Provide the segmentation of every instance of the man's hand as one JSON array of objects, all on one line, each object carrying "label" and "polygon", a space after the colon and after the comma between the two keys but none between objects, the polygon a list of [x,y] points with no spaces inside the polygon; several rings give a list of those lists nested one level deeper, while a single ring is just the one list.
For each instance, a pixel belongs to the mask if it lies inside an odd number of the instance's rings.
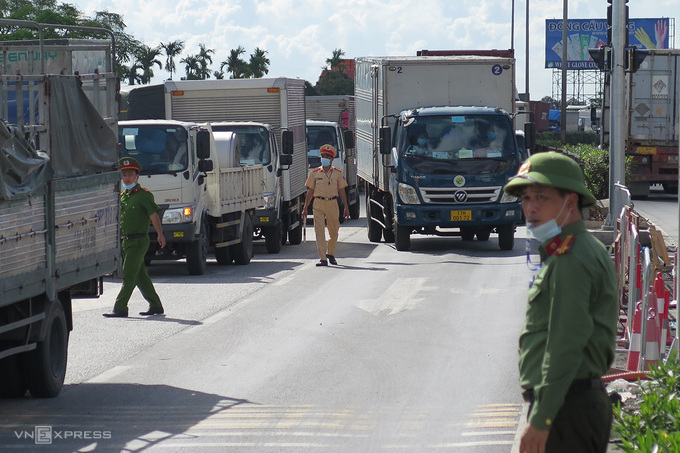
[{"label": "man's hand", "polygon": [[164,236],[163,233],[159,233],[161,234],[158,234],[157,240],[161,248],[164,248],[166,244],[166,241]]},{"label": "man's hand", "polygon": [[549,430],[540,430],[528,424],[522,435],[520,445],[520,453],[545,453],[546,444],[549,433]]},{"label": "man's hand", "polygon": [[349,218],[350,217],[349,208],[346,206],[345,205],[343,215],[345,220]]}]

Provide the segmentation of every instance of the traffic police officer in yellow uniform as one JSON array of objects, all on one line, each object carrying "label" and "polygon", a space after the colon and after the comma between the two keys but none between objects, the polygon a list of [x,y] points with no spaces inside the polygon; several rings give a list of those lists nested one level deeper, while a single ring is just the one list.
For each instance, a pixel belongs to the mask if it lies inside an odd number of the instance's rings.
[{"label": "traffic police officer in yellow uniform", "polygon": [[594,205],[597,201],[585,186],[583,172],[574,160],[556,151],[531,155],[505,187],[505,192],[520,198],[530,234],[541,243],[539,249],[541,264],[529,291],[525,325],[519,339],[520,355],[519,360],[520,382],[525,400],[530,403],[528,422],[520,443],[521,453],[557,452],[606,453],[612,419],[612,405],[601,378],[608,370],[613,360],[618,312],[617,279],[614,264],[605,246],[587,231],[580,214],[581,208]]},{"label": "traffic police officer in yellow uniform", "polygon": [[[313,214],[317,248],[320,260],[317,266],[328,266],[328,262],[336,266],[337,262],[334,255],[340,225],[339,218],[339,209],[337,201],[339,197],[344,207],[343,215],[346,220],[349,216],[349,212],[345,189],[347,183],[340,169],[332,166],[332,162],[336,155],[335,148],[328,143],[320,147],[321,161],[322,165],[311,171],[306,182],[307,190],[303,213],[305,218],[310,203],[313,199]],[[326,242],[324,225],[327,225],[330,237],[327,244]]]},{"label": "traffic police officer in yellow uniform", "polygon": [[152,315],[163,314],[164,310],[159,297],[155,290],[144,262],[144,257],[148,249],[150,242],[148,231],[150,220],[157,233],[159,245],[163,248],[166,244],[159,215],[160,208],[155,202],[152,193],[139,185],[138,181],[142,166],[133,158],[125,157],[120,160],[123,190],[120,196],[121,204],[121,223],[120,228],[122,239],[123,263],[123,282],[112,312],[103,314],[107,317],[128,317],[128,301],[135,287],[139,288],[143,296],[149,303],[148,311],[140,312],[140,315]]}]

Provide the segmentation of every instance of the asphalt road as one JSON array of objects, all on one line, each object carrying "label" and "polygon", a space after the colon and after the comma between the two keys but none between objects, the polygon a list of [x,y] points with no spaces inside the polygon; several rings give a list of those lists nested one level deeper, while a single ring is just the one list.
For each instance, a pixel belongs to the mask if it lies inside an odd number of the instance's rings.
[{"label": "asphalt road", "polygon": [[[166,315],[147,318],[135,315],[147,306],[137,291],[130,303],[131,319],[106,319],[100,315],[111,308],[121,281],[107,281],[102,299],[76,302],[66,386],[57,399],[0,400],[0,448],[33,451],[337,451],[350,452],[442,450],[487,453],[511,452],[523,405],[517,385],[517,338],[522,324],[529,278],[524,251],[525,229],[519,228],[514,251],[501,252],[494,234],[488,242],[463,242],[459,237],[413,237],[411,251],[399,253],[391,244],[367,242],[364,218],[343,224],[337,252],[339,267],[317,268],[313,229],[308,227],[306,244],[284,247],[280,254],[267,255],[263,245],[256,245],[256,255],[249,266],[221,266],[212,261],[204,276],[188,276],[183,263],[151,264],[150,272],[165,305]],[[36,445],[36,440],[50,438],[50,445]]]},{"label": "asphalt road", "polygon": [[659,186],[654,186],[646,200],[634,200],[634,209],[650,221],[664,232],[666,236],[672,239],[674,244],[678,244],[678,226],[679,222],[678,203],[678,196],[664,193],[663,189]]}]

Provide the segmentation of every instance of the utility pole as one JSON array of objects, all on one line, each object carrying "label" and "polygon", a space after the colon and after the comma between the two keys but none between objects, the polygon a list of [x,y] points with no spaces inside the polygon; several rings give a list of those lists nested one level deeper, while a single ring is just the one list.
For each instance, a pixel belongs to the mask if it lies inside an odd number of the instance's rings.
[{"label": "utility pole", "polygon": [[567,95],[566,97],[567,79],[567,59],[568,37],[568,0],[563,0],[562,43],[562,51],[561,94],[561,127],[560,125],[561,133],[561,143],[566,145],[566,126],[567,124],[566,111]]},{"label": "utility pole", "polygon": [[625,186],[625,139],[626,135],[625,110],[625,50],[627,30],[626,16],[627,0],[609,0],[612,5],[611,57],[610,130],[610,141],[609,158],[610,162],[609,183],[609,193],[610,205],[606,225],[615,228],[617,219],[623,206],[622,194],[617,191],[615,186],[616,182]]}]

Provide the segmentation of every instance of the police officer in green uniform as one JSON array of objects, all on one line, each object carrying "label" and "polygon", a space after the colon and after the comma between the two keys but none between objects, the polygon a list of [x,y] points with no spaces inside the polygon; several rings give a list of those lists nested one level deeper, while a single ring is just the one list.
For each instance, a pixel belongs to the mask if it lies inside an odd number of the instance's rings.
[{"label": "police officer in green uniform", "polygon": [[541,243],[539,250],[541,262],[529,291],[525,325],[519,339],[519,360],[520,382],[525,400],[529,403],[528,424],[521,437],[520,453],[559,452],[606,452],[612,420],[612,406],[601,377],[613,362],[618,309],[616,272],[611,258],[603,244],[587,231],[580,214],[581,208],[594,205],[597,201],[585,186],[583,172],[574,160],[556,151],[531,155],[505,187],[505,193],[520,197],[530,235]]},{"label": "police officer in green uniform", "polygon": [[128,301],[135,287],[138,287],[144,297],[149,303],[148,311],[140,312],[140,315],[156,315],[164,313],[164,309],[153,285],[144,262],[144,257],[148,249],[150,242],[148,234],[149,220],[157,232],[159,245],[162,249],[166,244],[159,215],[160,208],[155,202],[152,193],[139,185],[138,181],[142,166],[133,158],[125,157],[120,160],[123,188],[125,189],[121,194],[121,223],[120,228],[122,239],[123,263],[123,282],[112,312],[103,314],[107,317],[128,317]]}]

